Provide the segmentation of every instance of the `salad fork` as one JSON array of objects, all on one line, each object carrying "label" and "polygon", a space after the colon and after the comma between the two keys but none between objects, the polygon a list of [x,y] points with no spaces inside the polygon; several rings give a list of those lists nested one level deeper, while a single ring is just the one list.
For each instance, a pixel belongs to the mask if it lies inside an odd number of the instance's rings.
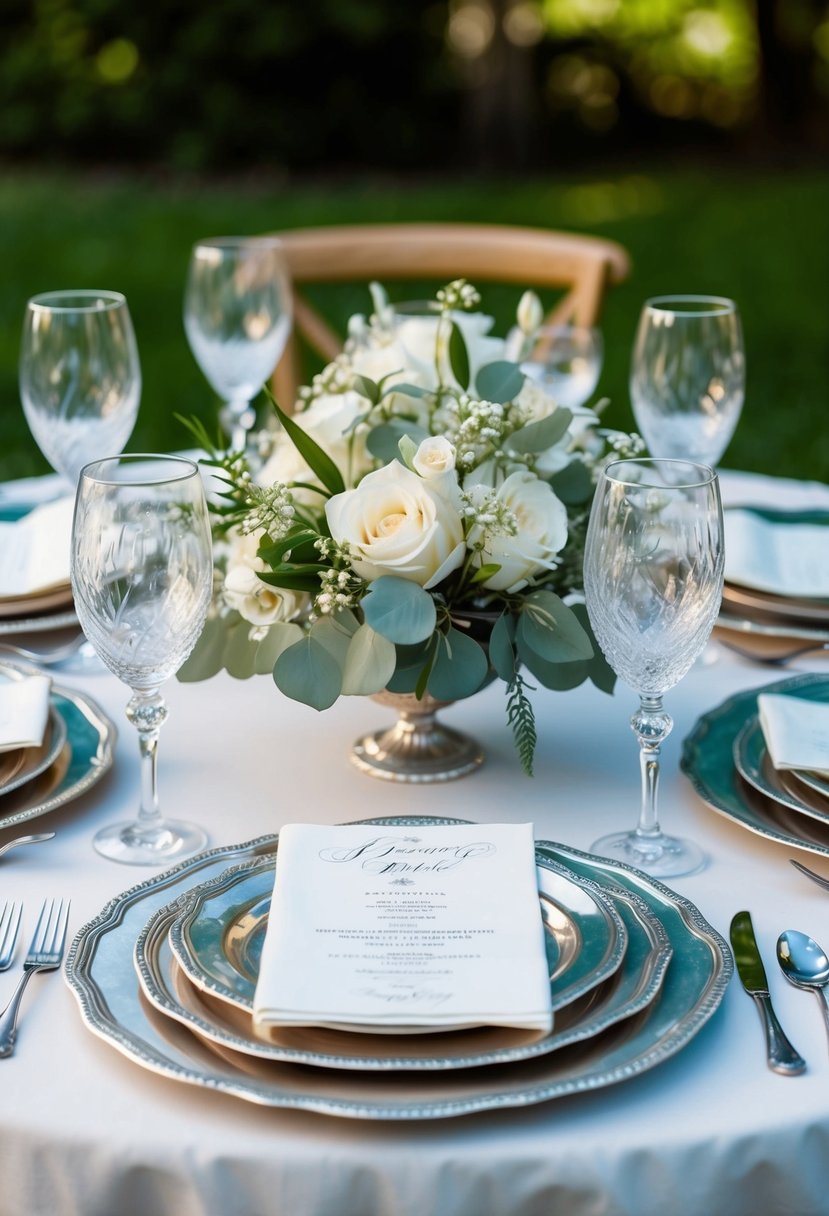
[{"label": "salad fork", "polygon": [[58,968],[62,959],[68,919],[69,903],[52,899],[44,901],[31,943],[23,965],[23,973],[9,1003],[0,1017],[0,1058],[6,1058],[13,1054],[17,1033],[17,1018],[22,996],[31,975],[38,971],[54,970]]},{"label": "salad fork", "polygon": [[0,971],[5,971],[10,967],[14,956],[22,908],[22,904],[6,901],[0,914]]}]

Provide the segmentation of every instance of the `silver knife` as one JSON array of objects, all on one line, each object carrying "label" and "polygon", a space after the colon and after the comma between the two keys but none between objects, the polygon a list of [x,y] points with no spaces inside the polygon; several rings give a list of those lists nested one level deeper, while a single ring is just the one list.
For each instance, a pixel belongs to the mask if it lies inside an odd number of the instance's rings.
[{"label": "silver knife", "polygon": [[806,1069],[806,1063],[786,1037],[772,1007],[766,975],[757,944],[749,911],[741,911],[736,914],[731,922],[730,937],[738,974],[746,991],[755,1001],[761,1014],[766,1040],[768,1066],[774,1071],[784,1075],[798,1075]]}]

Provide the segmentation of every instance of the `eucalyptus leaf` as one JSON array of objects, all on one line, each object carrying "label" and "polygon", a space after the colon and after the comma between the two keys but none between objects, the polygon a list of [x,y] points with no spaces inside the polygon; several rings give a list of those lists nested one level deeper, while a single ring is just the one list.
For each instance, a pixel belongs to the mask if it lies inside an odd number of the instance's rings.
[{"label": "eucalyptus leaf", "polygon": [[507,360],[499,360],[485,365],[479,369],[476,375],[476,390],[481,399],[501,404],[514,400],[521,391],[525,378],[518,365]]},{"label": "eucalyptus leaf", "polygon": [[466,343],[461,329],[456,322],[451,321],[448,348],[449,361],[452,372],[462,390],[468,389],[470,378],[470,363]]},{"label": "eucalyptus leaf", "polygon": [[527,648],[547,663],[565,662],[582,659],[588,660],[593,657],[593,645],[575,613],[554,593],[546,590],[531,592],[524,600],[516,631],[516,640],[522,659]]},{"label": "eucalyptus leaf", "polygon": [[210,678],[223,669],[223,656],[227,633],[227,622],[218,616],[207,620],[191,654],[177,672],[177,679],[181,682],[196,682]]},{"label": "eucalyptus leaf", "polygon": [[223,663],[228,674],[237,679],[247,679],[257,673],[256,660],[259,643],[250,638],[251,625],[248,621],[241,619],[228,628],[223,657]]},{"label": "eucalyptus leaf", "polygon": [[258,644],[255,659],[256,674],[272,674],[274,666],[281,653],[290,646],[301,640],[303,632],[300,626],[294,623],[284,622],[276,622],[269,627],[266,634]]},{"label": "eucalyptus leaf", "polygon": [[428,432],[418,424],[404,419],[394,419],[376,426],[367,434],[366,445],[370,453],[385,464],[402,459],[399,445],[407,436],[417,446],[423,438],[428,437]]},{"label": "eucalyptus leaf", "polygon": [[557,662],[547,662],[535,652],[524,645],[521,639],[517,639],[520,661],[533,676],[546,688],[557,691],[569,690],[583,683],[589,673],[589,663],[584,660]]},{"label": "eucalyptus leaf", "polygon": [[310,706],[320,711],[328,708],[337,700],[342,688],[342,674],[339,665],[326,648],[308,634],[283,651],[275,665],[273,675],[274,681],[283,693],[292,699]]},{"label": "eucalyptus leaf", "polygon": [[432,597],[417,584],[394,576],[383,576],[372,582],[362,602],[364,620],[374,629],[392,642],[408,645],[426,640],[434,631],[436,623],[436,609]]},{"label": "eucalyptus leaf", "polygon": [[399,441],[398,446],[399,455],[406,467],[413,469],[414,458],[418,450],[419,446],[407,432]]},{"label": "eucalyptus leaf", "polygon": [[471,695],[481,687],[489,672],[489,663],[481,644],[451,626],[447,633],[439,635],[437,652],[427,683],[428,692],[438,700],[451,701],[461,699]]},{"label": "eucalyptus leaf", "polygon": [[553,413],[538,421],[532,422],[512,433],[504,442],[507,448],[518,453],[539,453],[545,451],[559,441],[565,434],[573,417],[571,411],[560,406]]},{"label": "eucalyptus leaf", "polygon": [[342,690],[344,694],[359,695],[369,695],[384,689],[394,673],[396,662],[396,652],[394,644],[364,623],[357,630],[350,639],[343,672]]},{"label": "eucalyptus leaf", "polygon": [[368,377],[358,374],[354,374],[352,383],[354,390],[360,395],[368,399],[375,406],[380,399],[381,393],[380,386],[374,381]]},{"label": "eucalyptus leaf", "polygon": [[500,563],[486,563],[477,569],[471,580],[475,584],[483,582],[492,577],[501,569]]},{"label": "eucalyptus leaf", "polygon": [[562,469],[549,478],[550,485],[557,497],[567,505],[576,505],[585,504],[592,498],[594,491],[594,486],[590,472],[583,460],[576,458]]},{"label": "eucalyptus leaf", "polygon": [[297,450],[324,487],[332,494],[341,493],[346,488],[340,471],[329,455],[288,415],[274,402],[274,408],[283,427]]},{"label": "eucalyptus leaf", "polygon": [[515,629],[515,623],[509,614],[503,613],[495,623],[492,630],[489,643],[489,660],[491,665],[501,679],[508,683],[512,680],[515,668],[516,656],[513,642]]},{"label": "eucalyptus leaf", "polygon": [[384,384],[382,391],[382,397],[398,394],[415,398],[422,398],[429,395],[432,390],[413,384],[406,382],[396,382],[394,383]]},{"label": "eucalyptus leaf", "polygon": [[351,633],[333,615],[325,615],[318,618],[311,627],[309,635],[313,640],[325,648],[336,662],[341,673],[344,671],[347,654],[351,640]]},{"label": "eucalyptus leaf", "polygon": [[600,690],[612,696],[617,679],[616,674],[607,661],[595,637],[589,618],[586,606],[582,603],[572,604],[572,610],[589,637],[593,646],[594,654],[588,665],[588,675],[593,684]]}]

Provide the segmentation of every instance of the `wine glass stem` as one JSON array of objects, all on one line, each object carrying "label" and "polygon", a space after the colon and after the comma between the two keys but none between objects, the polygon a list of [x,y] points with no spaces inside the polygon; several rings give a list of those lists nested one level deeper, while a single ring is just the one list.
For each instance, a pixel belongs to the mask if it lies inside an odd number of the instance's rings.
[{"label": "wine glass stem", "polygon": [[247,399],[225,403],[221,413],[221,423],[223,427],[230,435],[230,451],[241,452],[245,451],[247,444],[247,435],[254,425],[256,418],[255,411]]},{"label": "wine glass stem", "polygon": [[639,709],[631,719],[631,726],[640,745],[641,799],[640,818],[635,832],[638,836],[652,839],[661,835],[658,819],[657,799],[658,795],[660,746],[672,731],[673,723],[671,717],[664,711],[661,696],[641,696]]},{"label": "wine glass stem", "polygon": [[157,777],[157,748],[160,729],[168,714],[166,705],[158,690],[136,691],[127,706],[126,716],[138,729],[141,760],[141,798],[138,820],[141,826],[148,829],[157,828],[162,821],[158,798]]}]

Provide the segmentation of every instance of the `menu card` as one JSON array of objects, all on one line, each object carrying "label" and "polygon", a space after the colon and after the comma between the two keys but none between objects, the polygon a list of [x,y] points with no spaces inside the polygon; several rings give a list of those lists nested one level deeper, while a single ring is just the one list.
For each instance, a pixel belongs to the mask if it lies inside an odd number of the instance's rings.
[{"label": "menu card", "polygon": [[778,769],[796,769],[817,772],[829,777],[829,705],[783,694],[759,694],[758,699],[758,714],[764,737],[774,767]]},{"label": "menu card", "polygon": [[549,1031],[552,1025],[550,990],[536,878],[532,824],[395,826],[289,824],[280,831],[274,892],[254,1002],[254,1020],[260,1025],[321,1025],[355,1031],[403,1033],[456,1029],[485,1024]]},{"label": "menu card", "polygon": [[36,675],[20,680],[12,680],[0,684],[0,753],[28,747],[38,747],[42,743],[48,718],[51,681],[47,675]]},{"label": "menu card", "polygon": [[725,580],[760,591],[795,597],[829,597],[829,524],[771,522],[752,510],[730,509],[725,512]]},{"label": "menu card", "polygon": [[70,580],[70,554],[74,499],[70,496],[40,506],[15,522],[0,522],[0,597],[14,598],[68,585]]}]

